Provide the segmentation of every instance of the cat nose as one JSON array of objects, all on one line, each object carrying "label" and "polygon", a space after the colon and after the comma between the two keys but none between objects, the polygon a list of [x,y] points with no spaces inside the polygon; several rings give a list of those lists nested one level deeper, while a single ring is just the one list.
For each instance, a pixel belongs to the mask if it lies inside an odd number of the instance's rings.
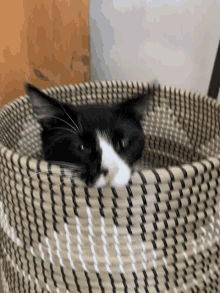
[{"label": "cat nose", "polygon": [[101,175],[102,174],[106,177],[109,172],[109,170],[107,169],[102,169],[101,171]]}]

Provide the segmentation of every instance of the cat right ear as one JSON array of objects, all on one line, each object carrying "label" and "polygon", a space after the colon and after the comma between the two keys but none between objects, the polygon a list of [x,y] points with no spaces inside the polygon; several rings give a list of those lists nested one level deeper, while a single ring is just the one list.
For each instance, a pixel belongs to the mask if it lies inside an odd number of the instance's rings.
[{"label": "cat right ear", "polygon": [[30,102],[31,102],[34,113],[35,114],[37,119],[42,125],[42,126],[46,126],[46,124],[50,122],[52,118],[62,113],[62,110],[60,106],[59,102],[45,94],[37,88],[29,83],[26,83],[25,86],[26,92],[30,98]]},{"label": "cat right ear", "polygon": [[147,93],[140,96],[136,98],[130,99],[127,100],[122,102],[118,105],[116,106],[118,109],[119,113],[120,113],[124,116],[130,117],[135,116],[138,120],[142,120],[148,109],[149,101],[150,103],[151,98],[150,91],[149,94]]}]

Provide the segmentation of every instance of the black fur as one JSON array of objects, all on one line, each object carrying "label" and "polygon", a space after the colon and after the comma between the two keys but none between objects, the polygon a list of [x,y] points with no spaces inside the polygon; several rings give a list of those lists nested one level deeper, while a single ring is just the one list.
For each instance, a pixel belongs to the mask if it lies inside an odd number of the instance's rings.
[{"label": "black fur", "polygon": [[140,121],[145,113],[146,107],[149,100],[147,95],[123,102],[117,105],[98,105],[74,106],[70,104],[62,103],[46,95],[41,91],[32,85],[27,83],[26,86],[26,91],[29,96],[35,114],[38,121],[42,127],[42,143],[45,160],[69,168],[73,171],[89,186],[93,186],[100,174],[108,174],[108,169],[102,169],[102,151],[99,145],[97,137],[97,133],[101,133],[106,137],[117,153],[126,163],[132,169],[137,161],[141,158],[144,146],[144,136]]}]

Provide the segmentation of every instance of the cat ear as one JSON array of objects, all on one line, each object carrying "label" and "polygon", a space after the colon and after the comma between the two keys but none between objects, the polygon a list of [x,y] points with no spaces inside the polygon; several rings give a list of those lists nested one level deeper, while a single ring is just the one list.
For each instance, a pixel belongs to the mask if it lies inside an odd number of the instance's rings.
[{"label": "cat ear", "polygon": [[130,117],[135,115],[138,120],[140,120],[144,118],[144,115],[146,115],[150,99],[150,95],[148,94],[144,94],[146,95],[143,95],[133,99],[130,99],[121,103],[118,105],[118,109],[121,113],[121,114],[130,118]]},{"label": "cat ear", "polygon": [[62,113],[62,110],[58,101],[48,96],[34,86],[28,83],[25,84],[26,92],[29,95],[33,110],[35,114],[38,121],[43,125],[47,123],[54,117]]}]

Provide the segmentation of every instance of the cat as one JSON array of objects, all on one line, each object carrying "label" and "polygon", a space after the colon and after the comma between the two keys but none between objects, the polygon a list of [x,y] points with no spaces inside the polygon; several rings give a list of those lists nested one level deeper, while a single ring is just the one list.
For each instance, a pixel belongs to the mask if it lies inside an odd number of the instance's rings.
[{"label": "cat", "polygon": [[87,187],[101,188],[107,185],[116,188],[126,186],[129,182],[132,173],[137,163],[142,157],[144,146],[144,133],[141,125],[141,121],[144,117],[150,99],[150,95],[146,94],[136,98],[127,100],[118,104],[108,105],[88,104],[90,105],[76,106],[62,102],[50,97],[34,86],[26,82],[25,88],[28,95],[35,115],[42,128],[41,139],[42,137],[42,146],[45,160],[51,163],[56,164],[69,169],[76,174],[85,183]]}]

